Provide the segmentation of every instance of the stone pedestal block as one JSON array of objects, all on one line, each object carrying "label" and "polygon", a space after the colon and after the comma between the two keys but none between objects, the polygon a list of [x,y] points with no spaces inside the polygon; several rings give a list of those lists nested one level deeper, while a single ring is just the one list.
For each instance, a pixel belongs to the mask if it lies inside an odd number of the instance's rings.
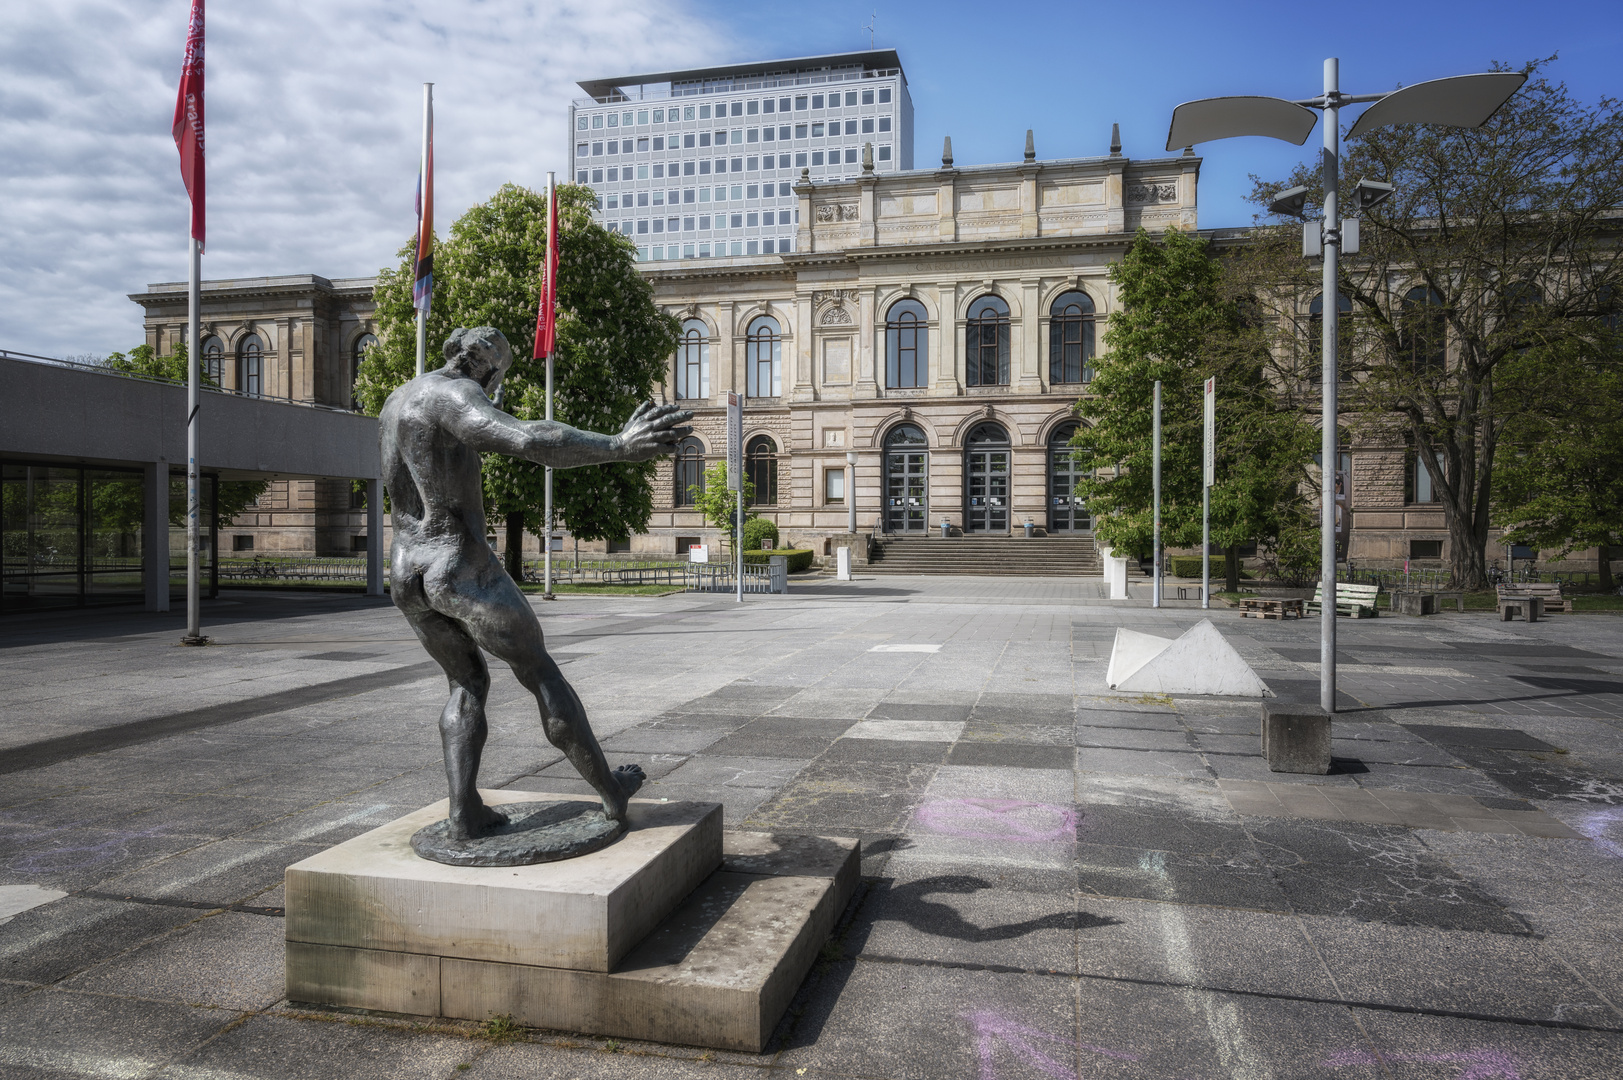
[{"label": "stone pedestal block", "polygon": [[1394,608],[1398,614],[1413,616],[1426,616],[1434,614],[1436,610],[1436,595],[1429,593],[1399,591],[1393,594]]},{"label": "stone pedestal block", "polygon": [[[534,1027],[755,1052],[762,1049],[856,889],[861,847],[854,839],[721,832],[719,805],[633,800],[632,831],[611,847],[577,859],[531,867],[460,868],[420,860],[406,846],[411,833],[446,810],[443,801],[288,869],[287,993],[290,1001],[481,1021],[503,1013]],[[564,798],[524,792],[484,792],[490,803]],[[621,949],[631,929],[649,922],[643,908],[659,913],[645,931]],[[615,905],[608,899],[631,885],[636,904]]]},{"label": "stone pedestal block", "polygon": [[1262,752],[1271,771],[1322,775],[1328,773],[1331,762],[1331,719],[1320,706],[1266,701],[1262,704]]}]

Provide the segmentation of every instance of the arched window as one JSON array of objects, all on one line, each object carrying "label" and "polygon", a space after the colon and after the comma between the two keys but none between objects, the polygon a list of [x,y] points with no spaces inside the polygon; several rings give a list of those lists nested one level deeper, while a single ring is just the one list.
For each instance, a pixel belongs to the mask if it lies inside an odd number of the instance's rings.
[{"label": "arched window", "polygon": [[209,381],[215,386],[223,386],[223,344],[219,338],[210,336],[204,343],[202,359],[204,373]]},{"label": "arched window", "polygon": [[1051,306],[1050,329],[1050,382],[1056,384],[1074,384],[1091,382],[1094,373],[1092,363],[1095,346],[1095,307],[1090,297],[1082,291],[1068,291],[1057,298]]},{"label": "arched window", "polygon": [[350,409],[360,411],[361,407],[356,394],[356,390],[361,364],[365,359],[369,349],[378,344],[378,338],[370,333],[365,333],[356,340],[353,352],[350,397]]},{"label": "arched window", "polygon": [[699,439],[690,436],[679,442],[674,459],[674,482],[673,503],[674,507],[689,507],[695,505],[697,489],[702,487],[703,477],[704,447]]},{"label": "arched window", "polygon": [[237,390],[246,395],[254,397],[261,397],[264,391],[263,348],[261,340],[256,334],[249,333],[239,343],[237,349]]},{"label": "arched window", "polygon": [[[1310,380],[1322,379],[1323,335],[1323,313],[1324,303],[1322,293],[1315,296],[1309,306],[1308,340],[1306,344],[1307,365],[1304,376]],[[1338,356],[1339,376],[1345,378],[1347,344],[1350,340],[1350,328],[1347,322],[1353,311],[1352,302],[1346,295],[1338,293]]]},{"label": "arched window", "polygon": [[1415,373],[1442,372],[1446,361],[1446,324],[1442,297],[1436,290],[1417,286],[1404,296],[1402,308],[1401,347],[1405,358]]},{"label": "arched window", "polygon": [[750,322],[746,339],[746,394],[752,398],[781,396],[781,332],[777,320],[769,316],[760,316]]},{"label": "arched window", "polygon": [[708,328],[700,319],[688,319],[682,325],[681,337],[677,352],[675,389],[677,400],[708,399],[710,395]]},{"label": "arched window", "polygon": [[928,443],[923,431],[914,424],[901,424],[891,430],[885,438],[885,445],[887,449],[927,448]]},{"label": "arched window", "polygon": [[1001,298],[989,295],[976,300],[968,311],[966,342],[967,383],[971,386],[1008,384],[1010,371],[1010,314],[1008,306]]},{"label": "arched window", "polygon": [[1077,492],[1077,485],[1087,475],[1075,459],[1073,442],[1081,430],[1080,422],[1072,420],[1058,426],[1050,437],[1048,445],[1049,466],[1049,531],[1055,533],[1069,533],[1091,529],[1091,517],[1082,498]]},{"label": "arched window", "polygon": [[753,486],[753,495],[748,505],[776,506],[778,496],[778,466],[776,446],[770,437],[758,434],[750,440],[746,447],[745,476]]},{"label": "arched window", "polygon": [[886,358],[887,386],[893,388],[917,388],[928,386],[928,314],[922,303],[913,299],[902,299],[890,306],[886,319]]}]

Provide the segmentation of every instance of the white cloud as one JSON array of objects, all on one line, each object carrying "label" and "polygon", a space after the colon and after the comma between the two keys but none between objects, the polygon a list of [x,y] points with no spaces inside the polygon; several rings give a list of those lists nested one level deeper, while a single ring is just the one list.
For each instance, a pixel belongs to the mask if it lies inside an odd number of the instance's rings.
[{"label": "white cloud", "polygon": [[[699,65],[727,59],[727,37],[684,3],[607,0],[573,3],[258,0],[210,6],[206,60],[209,215],[205,278],[312,272],[327,277],[367,275],[388,264],[413,231],[422,81],[436,82],[436,220],[442,235],[457,215],[508,181],[537,186],[567,161],[566,112],[578,79]],[[0,347],[55,356],[126,349],[142,340],[141,310],[125,297],[152,282],[185,279],[187,206],[170,129],[186,28],[187,0],[57,0],[10,6],[0,36],[0,261]]]}]

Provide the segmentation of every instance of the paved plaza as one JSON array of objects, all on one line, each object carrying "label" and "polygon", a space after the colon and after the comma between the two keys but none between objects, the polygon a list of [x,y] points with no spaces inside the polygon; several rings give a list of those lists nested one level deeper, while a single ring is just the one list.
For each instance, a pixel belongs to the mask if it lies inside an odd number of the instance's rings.
[{"label": "paved plaza", "polygon": [[[181,619],[123,610],[13,616],[0,634],[0,1076],[222,1079],[303,1077],[1031,1078],[1441,1077],[1477,1080],[1623,1076],[1623,618],[1595,613],[1505,624],[1484,613],[1341,621],[1341,698],[1330,776],[1271,774],[1260,758],[1257,702],[1112,693],[1104,672],[1117,626],[1173,637],[1205,615],[1192,603],[1106,602],[1093,580],[886,577],[796,584],[792,595],[571,598],[534,605],[614,764],[640,762],[651,779],[642,797],[722,802],[727,829],[859,836],[865,877],[836,934],[761,1056],[295,1007],[283,1001],[282,872],[290,864],[445,796],[437,724],[445,683],[387,600],[266,592],[228,594],[204,607],[211,648],[180,648]],[[541,734],[533,703],[505,669],[496,669],[482,787],[580,793],[588,790]],[[1280,697],[1317,700],[1318,622],[1242,620],[1226,609],[1209,617]]]}]

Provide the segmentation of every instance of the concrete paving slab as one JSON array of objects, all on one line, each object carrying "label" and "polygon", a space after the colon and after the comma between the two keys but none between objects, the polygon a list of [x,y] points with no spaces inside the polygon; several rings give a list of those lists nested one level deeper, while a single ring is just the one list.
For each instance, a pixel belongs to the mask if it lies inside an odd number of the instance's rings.
[{"label": "concrete paving slab", "polygon": [[0,1009],[0,1069],[19,1077],[98,1076],[151,1076],[168,1063],[186,1054],[238,1018],[235,1012],[48,989],[18,997]]},{"label": "concrete paving slab", "polygon": [[262,1010],[282,999],[285,987],[279,972],[285,950],[282,919],[254,914],[223,912],[204,917],[140,948],[107,961],[61,984],[66,988],[241,1010]]},{"label": "concrete paving slab", "polygon": [[458,1035],[393,1028],[383,1025],[357,1025],[319,1014],[307,1018],[294,1015],[260,1015],[232,1029],[160,1074],[164,1080],[187,1080],[192,1077],[224,1076],[273,1080],[324,1080],[335,1075],[335,1063],[342,1063],[342,1075],[353,1080],[424,1080],[463,1075],[458,1067],[472,1064],[487,1045]]}]

